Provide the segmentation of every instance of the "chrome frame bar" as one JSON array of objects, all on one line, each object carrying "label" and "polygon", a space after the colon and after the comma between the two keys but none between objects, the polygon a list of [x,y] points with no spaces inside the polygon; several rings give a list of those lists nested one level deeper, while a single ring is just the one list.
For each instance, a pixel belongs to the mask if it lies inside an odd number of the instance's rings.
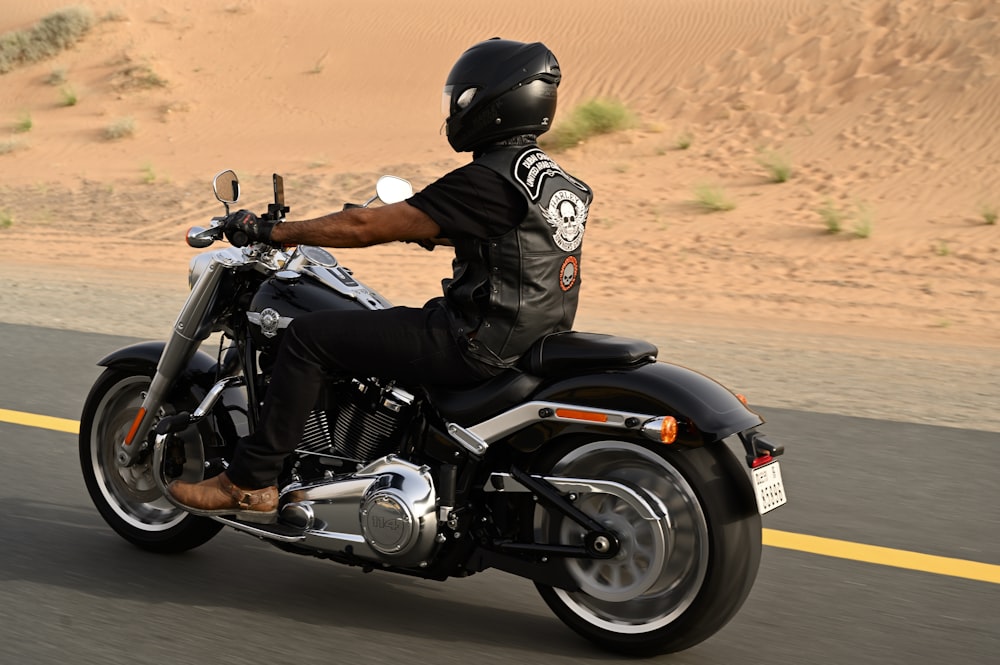
[{"label": "chrome frame bar", "polygon": [[[669,517],[669,511],[659,498],[646,491],[642,497],[634,490],[619,482],[590,479],[532,476],[549,484],[563,494],[576,494],[599,493],[608,494],[629,503],[635,509],[643,520],[659,520]],[[529,492],[530,490],[507,473],[493,473],[484,487],[485,492]]]},{"label": "chrome frame bar", "polygon": [[[483,422],[468,428],[468,432],[488,444],[492,443],[533,423],[544,421],[552,421],[570,423],[585,423],[592,426],[641,432],[646,423],[658,417],[654,415],[617,411],[583,405],[540,401],[534,401],[520,405]],[[560,410],[598,414],[605,417],[605,421],[595,421],[558,415]]]}]

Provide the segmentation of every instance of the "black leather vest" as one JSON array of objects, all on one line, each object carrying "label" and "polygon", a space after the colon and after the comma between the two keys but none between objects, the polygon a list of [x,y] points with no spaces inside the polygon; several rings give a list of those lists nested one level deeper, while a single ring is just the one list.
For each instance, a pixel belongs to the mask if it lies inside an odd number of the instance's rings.
[{"label": "black leather vest", "polygon": [[475,163],[488,167],[513,184],[524,196],[528,204],[524,219],[504,235],[487,239],[453,239],[456,252],[453,277],[443,282],[445,296],[459,340],[467,341],[468,353],[482,362],[499,367],[512,367],[524,352],[539,338],[547,333],[571,329],[577,308],[580,284],[581,249],[592,192],[586,184],[568,175],[536,145],[501,147],[476,158]]}]

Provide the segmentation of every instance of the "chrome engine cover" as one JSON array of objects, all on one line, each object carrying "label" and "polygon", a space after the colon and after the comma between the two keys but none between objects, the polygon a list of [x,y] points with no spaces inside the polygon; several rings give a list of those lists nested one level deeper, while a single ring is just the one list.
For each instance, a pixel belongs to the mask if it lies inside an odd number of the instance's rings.
[{"label": "chrome engine cover", "polygon": [[348,477],[304,487],[290,487],[281,496],[281,518],[285,522],[303,529],[306,537],[303,544],[320,550],[348,554],[376,562],[402,566],[415,566],[427,561],[436,546],[438,530],[436,493],[429,467],[416,465],[392,455],[374,461]]}]

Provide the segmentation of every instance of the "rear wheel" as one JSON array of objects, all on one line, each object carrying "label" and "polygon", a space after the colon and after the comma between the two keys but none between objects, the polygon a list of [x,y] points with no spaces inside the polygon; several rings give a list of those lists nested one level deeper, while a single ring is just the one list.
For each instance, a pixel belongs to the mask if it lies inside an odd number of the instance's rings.
[{"label": "rear wheel", "polygon": [[[761,523],[746,475],[725,444],[666,453],[628,441],[598,441],[562,450],[545,472],[555,476],[612,480],[640,488],[661,500],[669,516],[655,523],[644,520],[628,502],[610,495],[596,493],[579,496],[575,505],[619,536],[620,554],[609,560],[566,559],[563,564],[580,589],[574,592],[536,584],[547,605],[571,628],[606,649],[634,655],[650,655],[679,651],[702,641],[723,627],[741,607],[756,577],[761,550]],[[568,544],[583,542],[583,529],[576,523],[538,508],[533,516],[537,541]]]},{"label": "rear wheel", "polygon": [[[164,498],[154,478],[151,452],[131,467],[122,467],[116,461],[117,452],[136,416],[151,382],[152,367],[148,373],[110,368],[100,376],[88,396],[81,419],[79,441],[80,461],[88,492],[105,521],[125,539],[143,549],[164,553],[182,552],[205,543],[223,528],[221,524],[207,518],[193,516],[175,507]],[[186,460],[181,478],[190,481],[202,480],[204,465],[204,449],[201,436],[194,427],[180,433]],[[191,404],[164,404],[164,415],[188,408]]]}]

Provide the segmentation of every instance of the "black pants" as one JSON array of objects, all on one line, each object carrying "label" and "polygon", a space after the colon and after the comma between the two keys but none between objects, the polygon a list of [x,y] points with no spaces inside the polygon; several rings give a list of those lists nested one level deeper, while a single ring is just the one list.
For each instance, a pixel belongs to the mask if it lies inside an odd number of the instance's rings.
[{"label": "black pants", "polygon": [[375,311],[323,311],[296,318],[285,332],[262,408],[259,426],[253,434],[240,440],[227,473],[236,485],[249,489],[274,485],[285,458],[299,444],[306,421],[327,375],[340,373],[397,380],[401,383],[458,386],[473,384],[491,377],[499,370],[466,358],[449,328],[447,314],[439,307],[429,306],[421,309],[400,307]]}]

